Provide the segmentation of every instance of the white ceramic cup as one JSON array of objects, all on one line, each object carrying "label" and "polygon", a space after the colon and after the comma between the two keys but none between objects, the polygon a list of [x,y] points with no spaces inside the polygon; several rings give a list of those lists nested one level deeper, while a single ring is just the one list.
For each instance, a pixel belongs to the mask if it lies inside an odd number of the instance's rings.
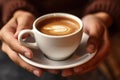
[{"label": "white ceramic cup", "polygon": [[[35,20],[33,24],[33,29],[31,30],[25,29],[27,30],[23,30],[19,33],[18,37],[18,41],[23,45],[31,48],[36,48],[41,50],[43,54],[47,56],[49,58],[53,60],[63,60],[69,57],[70,57],[80,44],[82,36],[83,31],[82,28],[83,30],[83,25],[81,19],[71,14],[65,13],[49,13],[51,14],[47,14],[40,17]],[[73,20],[77,22],[79,25],[80,26],[79,29],[78,29],[74,32],[70,34],[58,36],[48,35],[41,32],[36,28],[36,25],[42,20],[44,20],[48,18],[56,17],[56,16],[68,18]],[[24,34],[30,34],[35,40],[35,42],[34,43],[24,42],[24,40],[22,38]]]}]

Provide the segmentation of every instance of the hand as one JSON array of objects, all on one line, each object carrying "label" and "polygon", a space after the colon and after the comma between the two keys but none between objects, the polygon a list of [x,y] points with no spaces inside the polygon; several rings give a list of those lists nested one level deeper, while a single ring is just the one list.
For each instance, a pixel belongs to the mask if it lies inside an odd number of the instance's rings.
[{"label": "hand", "polygon": [[3,25],[5,26],[1,29],[0,34],[0,38],[2,42],[2,50],[9,56],[11,60],[19,65],[25,69],[33,73],[38,76],[40,76],[42,74],[42,70],[36,67],[32,66],[25,62],[19,57],[18,53],[19,53],[26,56],[26,57],[31,58],[32,58],[32,51],[29,49],[19,44],[18,39],[17,41],[17,36],[20,31],[24,29],[28,29],[32,28],[32,24],[35,19],[35,18],[31,13],[23,11],[16,11],[12,18],[8,21],[9,22],[5,24],[7,25]]},{"label": "hand", "polygon": [[92,54],[92,52],[96,51],[97,49],[97,52],[94,58],[91,59],[91,60],[84,64],[76,67],[74,68],[62,70],[62,76],[68,76],[78,74],[83,74],[92,70],[96,68],[101,61],[103,61],[106,56],[109,52],[108,52],[110,47],[109,36],[108,37],[107,27],[104,23],[104,21],[96,16],[92,15],[88,15],[84,17],[83,16],[82,22],[83,20],[84,28],[84,32],[85,32],[90,36],[88,40],[88,42],[86,48],[87,51]]}]

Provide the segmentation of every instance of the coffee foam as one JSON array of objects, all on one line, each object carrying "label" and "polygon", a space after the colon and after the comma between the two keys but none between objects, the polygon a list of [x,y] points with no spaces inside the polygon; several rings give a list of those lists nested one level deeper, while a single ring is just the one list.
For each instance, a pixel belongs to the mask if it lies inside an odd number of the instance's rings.
[{"label": "coffee foam", "polygon": [[77,22],[74,21],[70,19],[65,18],[61,18],[57,17],[55,18],[53,18],[45,20],[40,23],[39,23],[38,27],[39,31],[45,34],[49,35],[53,35],[58,36],[70,34],[76,31],[76,30],[80,28],[80,27]]},{"label": "coffee foam", "polygon": [[60,34],[63,33],[61,34],[65,33],[63,34],[67,33],[66,34],[71,30],[68,26],[62,25],[55,25],[51,26],[42,28],[52,34]]},{"label": "coffee foam", "polygon": [[69,28],[69,27],[66,26],[66,27],[59,25],[54,25],[50,27],[44,27],[43,29],[54,32],[65,32],[70,29]]}]

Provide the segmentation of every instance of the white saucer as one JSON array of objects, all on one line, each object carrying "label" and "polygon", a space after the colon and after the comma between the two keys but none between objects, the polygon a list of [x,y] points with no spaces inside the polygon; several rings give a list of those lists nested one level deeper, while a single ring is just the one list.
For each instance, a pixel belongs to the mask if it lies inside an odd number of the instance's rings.
[{"label": "white saucer", "polygon": [[86,44],[89,36],[85,33],[83,33],[82,41],[80,45],[77,50],[76,50],[72,56],[65,60],[61,61],[56,61],[49,59],[43,55],[41,51],[37,49],[32,49],[32,50],[34,54],[32,59],[29,59],[24,56],[20,54],[19,55],[24,61],[32,65],[40,68],[49,69],[62,69],[71,68],[82,64],[85,63],[95,56],[96,52],[91,54],[86,52],[85,49]]}]

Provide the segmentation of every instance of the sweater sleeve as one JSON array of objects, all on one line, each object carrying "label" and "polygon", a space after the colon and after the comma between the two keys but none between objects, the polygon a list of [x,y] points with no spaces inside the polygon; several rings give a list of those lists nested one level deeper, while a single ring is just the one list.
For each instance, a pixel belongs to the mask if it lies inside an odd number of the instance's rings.
[{"label": "sweater sleeve", "polygon": [[[29,2],[29,0],[6,0],[6,1],[4,1],[4,3],[3,3],[3,7],[2,7],[2,20],[4,25],[12,17],[15,11],[20,9],[20,10],[25,10],[25,11],[28,11],[32,13],[35,15],[36,14],[36,11],[33,5]],[[31,0],[30,1],[31,1]]]},{"label": "sweater sleeve", "polygon": [[94,0],[90,3],[91,4],[87,6],[85,13],[85,15],[88,14],[99,12],[105,12],[109,14],[112,18],[113,19],[113,23],[116,27],[120,27],[120,4],[119,6],[120,2],[119,0]]}]

